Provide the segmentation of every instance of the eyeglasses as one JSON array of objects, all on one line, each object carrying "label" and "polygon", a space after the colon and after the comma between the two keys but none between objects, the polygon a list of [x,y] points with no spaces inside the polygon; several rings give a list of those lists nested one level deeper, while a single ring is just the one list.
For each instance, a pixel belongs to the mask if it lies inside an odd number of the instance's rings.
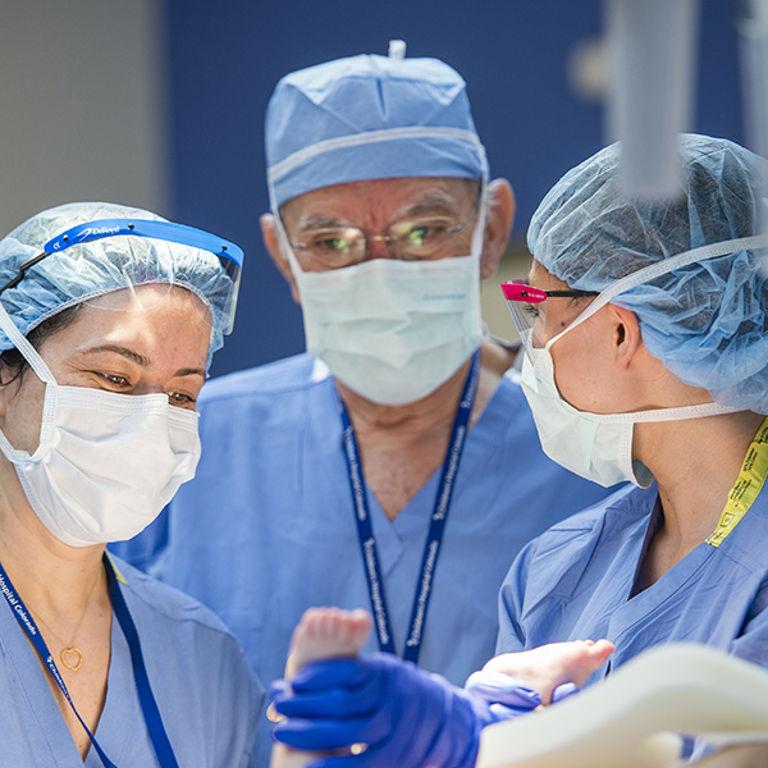
[{"label": "eyeglasses", "polygon": [[573,289],[548,291],[536,288],[527,284],[521,280],[513,280],[501,284],[501,289],[511,313],[514,323],[526,349],[529,354],[532,341],[533,325],[539,313],[537,305],[551,298],[580,298],[597,296],[599,292]]},{"label": "eyeglasses", "polygon": [[536,288],[527,284],[522,280],[512,280],[501,284],[500,287],[507,301],[523,302],[531,304],[544,302],[547,298],[559,297],[574,298],[598,295],[598,292],[573,289],[548,291]]},{"label": "eyeglasses", "polygon": [[385,242],[391,258],[403,260],[425,260],[441,258],[447,255],[447,248],[459,233],[467,227],[469,220],[454,225],[450,219],[436,217],[396,222],[389,227],[385,235],[368,235],[359,227],[344,227],[320,229],[305,234],[301,241],[291,243],[293,248],[303,253],[306,266],[321,269],[335,269],[353,265],[364,260],[373,242]]}]

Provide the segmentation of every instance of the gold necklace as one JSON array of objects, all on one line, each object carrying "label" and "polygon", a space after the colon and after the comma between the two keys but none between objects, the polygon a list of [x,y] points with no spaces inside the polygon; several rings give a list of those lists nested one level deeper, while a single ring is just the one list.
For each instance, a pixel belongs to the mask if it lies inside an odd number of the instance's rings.
[{"label": "gold necklace", "polygon": [[62,641],[60,637],[37,611],[29,608],[52,634],[62,647],[59,654],[60,661],[66,668],[74,672],[78,671],[82,665],[84,660],[84,656],[82,652],[74,643],[87,612],[92,594],[99,579],[97,576],[88,594],[83,611],[72,636],[72,640],[67,644]]}]

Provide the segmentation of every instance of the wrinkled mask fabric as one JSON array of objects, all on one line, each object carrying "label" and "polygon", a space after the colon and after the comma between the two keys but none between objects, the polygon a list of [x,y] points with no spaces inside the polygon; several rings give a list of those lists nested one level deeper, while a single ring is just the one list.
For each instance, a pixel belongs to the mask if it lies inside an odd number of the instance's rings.
[{"label": "wrinkled mask fabric", "polygon": [[[480,264],[485,226],[488,167],[485,152],[473,130],[420,125],[359,132],[322,141],[283,161],[298,164],[324,157],[334,166],[337,151],[354,147],[370,157],[395,158],[403,152],[396,149],[403,141],[411,150],[422,141],[445,141],[447,137],[473,160],[462,172],[412,161],[409,172],[397,175],[447,175],[462,178],[480,178],[481,186],[478,214],[469,256],[449,257],[433,261],[401,261],[393,259],[375,259],[339,269],[322,272],[303,272],[279,216],[279,205],[286,199],[277,188],[284,166],[271,168],[268,180],[270,203],[281,248],[288,259],[301,298],[307,351],[323,360],[337,379],[374,403],[397,406],[419,400],[434,391],[466,362],[483,338],[480,302]],[[346,182],[348,178],[335,176],[324,179],[324,184]],[[378,178],[392,175],[379,171],[361,178]]]},{"label": "wrinkled mask fabric", "polygon": [[521,384],[533,416],[543,451],[554,461],[574,473],[605,487],[627,481],[644,488],[653,483],[653,476],[645,465],[632,458],[634,425],[639,422],[654,422],[690,419],[739,411],[741,408],[712,403],[681,407],[615,414],[598,414],[577,410],[561,397],[556,385],[552,357],[548,348],[533,349],[534,363],[525,355],[521,376]]},{"label": "wrinkled mask fabric", "polygon": [[307,351],[323,360],[336,378],[371,401],[381,404],[398,405],[413,402],[428,395],[455,373],[481,343],[483,335],[480,302],[480,265],[485,219],[485,193],[483,189],[470,255],[444,258],[433,261],[405,261],[393,259],[375,259],[340,269],[321,272],[304,272],[300,266],[278,217],[276,221],[283,249],[288,257],[302,303]]},{"label": "wrinkled mask fabric", "polygon": [[15,449],[0,429],[0,450],[13,465],[30,506],[47,529],[62,542],[71,546],[81,547],[131,538],[152,522],[182,484],[193,477],[201,453],[197,426],[198,414],[170,405],[165,393],[133,396],[86,388],[58,385],[42,358],[15,326],[0,304],[0,327],[17,347],[36,374],[46,384],[39,444],[34,453]]},{"label": "wrinkled mask fabric", "polygon": [[321,358],[340,381],[373,402],[391,405],[409,403],[426,396],[450,377],[471,355],[482,339],[479,299],[479,260],[475,255],[428,262],[406,262],[389,259],[377,259],[339,270],[296,274],[304,315],[307,350]]}]

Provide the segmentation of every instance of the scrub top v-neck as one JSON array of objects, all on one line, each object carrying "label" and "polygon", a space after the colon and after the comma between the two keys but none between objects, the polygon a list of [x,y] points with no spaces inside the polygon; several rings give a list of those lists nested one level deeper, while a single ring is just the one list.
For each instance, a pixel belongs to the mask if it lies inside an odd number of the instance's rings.
[{"label": "scrub top v-neck", "polygon": [[[139,633],[148,673],[164,723],[180,765],[201,768],[213,765],[251,766],[251,748],[264,691],[254,679],[233,637],[205,607],[116,559],[119,572],[125,577],[124,595]],[[5,704],[0,710],[0,726],[5,734],[0,743],[0,765],[44,765],[51,768],[103,768],[103,763],[92,746],[83,762],[50,689],[34,649],[26,639],[6,602],[0,603],[0,688]],[[128,643],[117,621],[113,620],[106,700],[95,734],[106,755],[120,768],[148,768],[159,765],[145,723],[136,688]]]}]

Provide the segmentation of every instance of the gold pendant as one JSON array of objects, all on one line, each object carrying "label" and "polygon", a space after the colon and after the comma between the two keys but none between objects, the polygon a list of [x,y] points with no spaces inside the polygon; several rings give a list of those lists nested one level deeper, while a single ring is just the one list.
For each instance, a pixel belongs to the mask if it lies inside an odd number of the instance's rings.
[{"label": "gold pendant", "polygon": [[79,648],[71,646],[60,650],[60,660],[65,667],[74,672],[78,671],[83,662],[83,655]]}]

